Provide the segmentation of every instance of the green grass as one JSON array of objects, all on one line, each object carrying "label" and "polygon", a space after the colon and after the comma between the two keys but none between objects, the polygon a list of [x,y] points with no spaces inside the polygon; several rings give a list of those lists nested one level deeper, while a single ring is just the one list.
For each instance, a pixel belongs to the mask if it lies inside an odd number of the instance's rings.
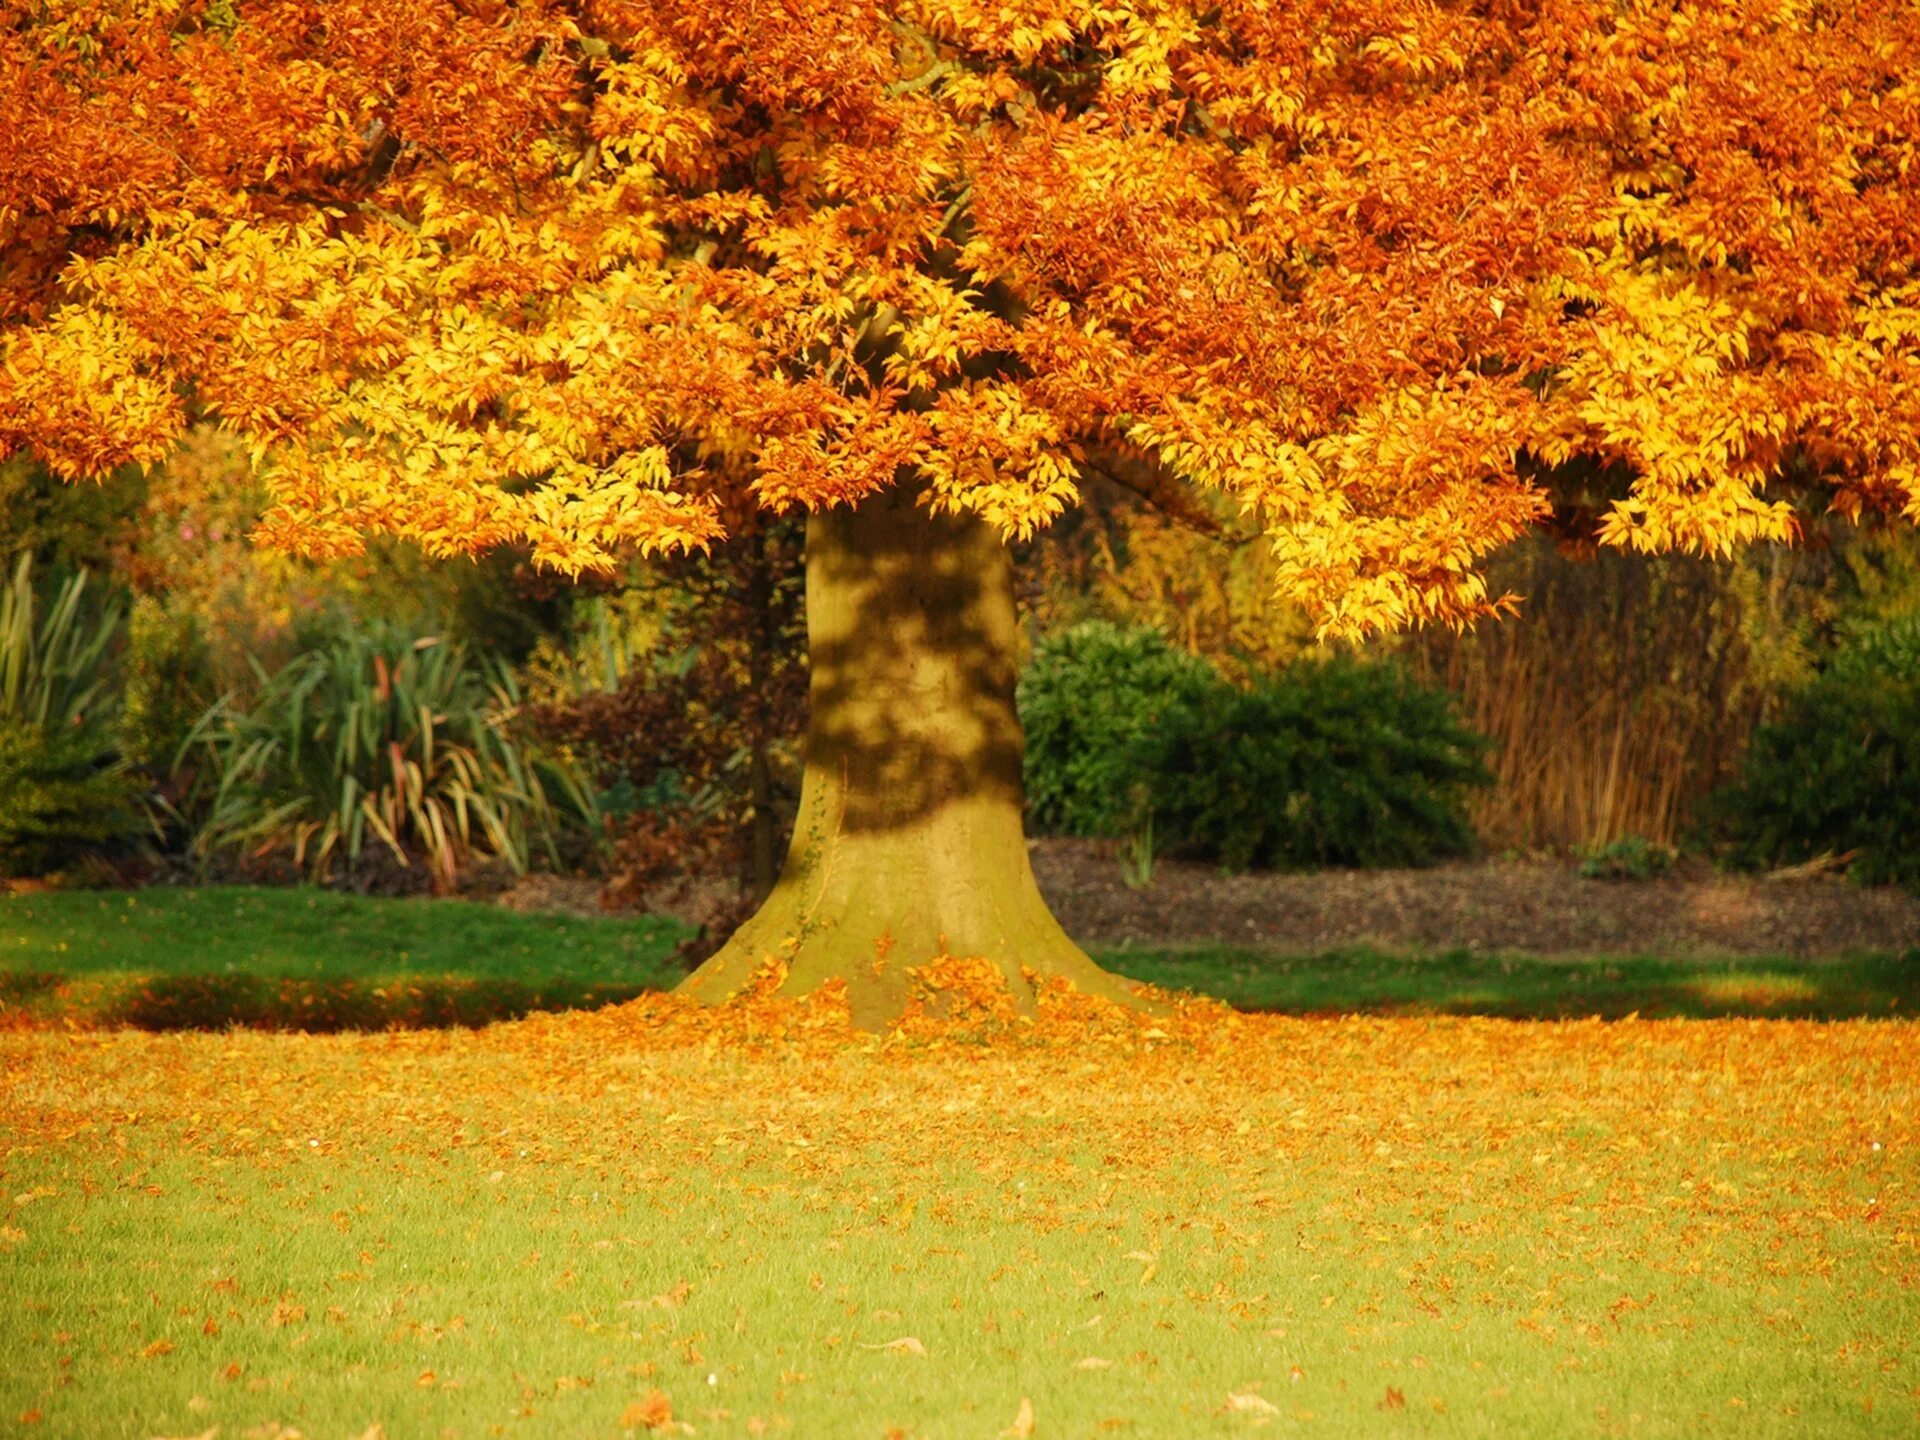
[{"label": "green grass", "polygon": [[1920,948],[1897,955],[1871,953],[1817,961],[1762,956],[1729,960],[1679,960],[1637,956],[1546,958],[1452,950],[1428,956],[1392,955],[1360,947],[1297,958],[1224,946],[1101,951],[1100,962],[1121,974],[1172,989],[1190,989],[1226,1000],[1238,1008],[1290,1014],[1482,1015],[1521,1019],[1600,1017],[1707,1018],[1749,1015],[1801,1019],[1894,1018],[1920,1016]]},{"label": "green grass", "polygon": [[[530,915],[469,901],[372,899],[319,890],[236,888],[33,894],[0,898],[0,1011],[46,1020],[68,1014],[153,1029],[218,1028],[234,1023],[270,1028],[328,1030],[481,1023],[535,1011],[592,1006],[671,986],[681,977],[671,951],[687,930],[672,920]],[[1302,957],[1209,946],[1096,951],[1096,959],[1123,975],[1222,999],[1241,1008],[1296,1014],[1476,1014],[1520,1018],[1758,1015],[1785,1018],[1901,1017],[1920,1013],[1920,950],[1814,962],[1768,957],[1712,962],[1633,957],[1550,959],[1454,950],[1418,957],[1355,948]]]},{"label": "green grass", "polygon": [[309,888],[232,887],[60,892],[0,897],[0,1007],[41,1020],[70,1015],[155,1029],[220,1028],[232,1022],[284,1029],[376,1029],[391,1025],[479,1024],[536,1011],[604,1004],[675,984],[682,974],[671,953],[688,928],[667,918],[613,919],[523,913],[472,901],[368,898]]},{"label": "green grass", "polygon": [[630,920],[523,913],[476,901],[369,898],[314,888],[184,887],[121,891],[73,891],[0,896],[0,964],[11,970],[43,970],[78,975],[112,972],[169,975],[247,973],[273,978],[354,979],[420,974],[500,979],[648,982],[662,977],[661,963],[686,931],[677,921],[652,917]]}]

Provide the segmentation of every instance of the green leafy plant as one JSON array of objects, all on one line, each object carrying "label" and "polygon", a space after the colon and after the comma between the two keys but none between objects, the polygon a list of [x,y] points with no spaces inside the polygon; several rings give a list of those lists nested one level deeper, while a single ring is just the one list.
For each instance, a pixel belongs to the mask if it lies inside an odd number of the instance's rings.
[{"label": "green leafy plant", "polygon": [[1147,807],[1121,838],[1119,852],[1123,883],[1130,889],[1144,889],[1151,882],[1158,851],[1152,811]]},{"label": "green leafy plant", "polygon": [[1172,710],[1135,751],[1151,782],[1153,811],[1170,849],[1221,862],[1229,868],[1420,865],[1472,851],[1475,839],[1464,806],[1471,788],[1489,779],[1480,758],[1486,743],[1459,722],[1445,693],[1420,684],[1398,665],[1339,659],[1299,662],[1242,690],[1220,683]]},{"label": "green leafy plant", "polygon": [[1862,882],[1920,885],[1920,618],[1906,617],[1855,630],[1816,677],[1790,695],[1777,718],[1757,730],[1736,781],[1716,797],[1715,824],[1735,863],[1750,866],[1790,865],[1855,851],[1850,874]]},{"label": "green leafy plant", "polygon": [[0,596],[0,875],[40,875],[131,839],[145,827],[139,801],[145,786],[120,753],[116,735],[117,701],[112,675],[115,646],[122,632],[123,612],[115,603],[95,603],[85,571],[67,576],[43,605],[34,585],[31,557],[21,554]]},{"label": "green leafy plant", "polygon": [[497,860],[522,873],[539,853],[559,864],[563,841],[590,830],[595,814],[590,789],[578,770],[541,750],[516,724],[521,698],[511,672],[475,661],[457,644],[385,630],[347,633],[259,678],[256,695],[244,706],[225,700],[204,717],[195,737],[215,789],[197,842],[203,853],[231,852],[254,859],[283,856],[315,880],[339,879],[381,853],[405,869],[422,865],[436,890],[451,889],[461,869],[476,859]]},{"label": "green leafy plant", "polygon": [[1581,861],[1579,872],[1585,878],[1611,880],[1646,881],[1670,873],[1677,858],[1674,848],[1639,836],[1626,836],[1602,845],[1576,848],[1574,853]]},{"label": "green leafy plant", "polygon": [[1083,622],[1041,641],[1018,683],[1019,714],[1025,733],[1025,784],[1030,825],[1042,833],[1088,836],[1120,836],[1137,816],[1136,786],[1142,775],[1139,748],[1143,739],[1175,709],[1196,703],[1223,685],[1210,664],[1175,648],[1159,631],[1096,620]]}]

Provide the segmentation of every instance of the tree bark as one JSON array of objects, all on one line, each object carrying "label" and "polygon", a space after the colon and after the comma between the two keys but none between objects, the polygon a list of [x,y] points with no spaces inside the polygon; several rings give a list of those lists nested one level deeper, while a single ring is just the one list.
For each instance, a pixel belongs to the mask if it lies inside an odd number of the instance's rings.
[{"label": "tree bark", "polygon": [[1025,973],[1065,977],[1083,990],[1135,1004],[1131,990],[1095,965],[1058,925],[1032,875],[1022,824],[1022,737],[1013,701],[1019,644],[1010,559],[996,536],[977,518],[932,517],[901,489],[809,519],[806,567],[810,702],[800,805],[782,875],[760,909],[681,986],[682,993],[716,1004],[738,993],[770,959],[787,963],[782,993],[805,994],[833,977],[845,980],[855,1024],[875,1029],[898,1017],[911,996],[910,970],[942,955],[983,958],[997,965],[1019,1004],[1030,1009],[1034,997]]}]

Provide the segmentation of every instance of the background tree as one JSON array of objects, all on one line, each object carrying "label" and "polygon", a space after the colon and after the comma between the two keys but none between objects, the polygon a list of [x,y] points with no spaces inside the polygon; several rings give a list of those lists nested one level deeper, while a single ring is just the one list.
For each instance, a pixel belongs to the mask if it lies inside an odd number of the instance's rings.
[{"label": "background tree", "polygon": [[[1278,583],[1328,635],[1477,618],[1511,604],[1480,578],[1482,558],[1560,507],[1589,515],[1598,544],[1717,553],[1794,528],[1783,485],[1822,487],[1843,512],[1919,510],[1920,11],[1797,0],[1270,0],[1097,4],[1073,0],[668,0],[571,4],[383,0],[14,4],[0,29],[3,372],[0,447],[30,446],[70,476],[160,456],[198,412],[249,438],[277,502],[258,530],[265,544],[338,555],[387,530],[449,555],[516,541],[567,573],[720,537],[717,491],[744,484],[769,508],[807,508],[811,711],[803,799],[784,876],[763,909],[689,984],[719,999],[776,959],[792,989],[840,976],[867,1020],[902,1002],[905,963],[943,949],[991,958],[1022,994],[1030,972],[1112,990],[1044,910],[1020,840],[1011,589],[1002,541],[1047,524],[1092,470],[1221,492],[1264,530]],[[1580,494],[1549,493],[1577,456]]]}]

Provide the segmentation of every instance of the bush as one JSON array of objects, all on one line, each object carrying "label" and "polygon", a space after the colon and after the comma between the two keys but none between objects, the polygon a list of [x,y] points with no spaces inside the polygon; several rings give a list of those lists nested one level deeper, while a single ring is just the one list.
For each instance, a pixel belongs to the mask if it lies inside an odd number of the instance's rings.
[{"label": "bush", "polygon": [[701,922],[706,933],[684,952],[691,958],[748,916],[776,883],[798,801],[808,682],[804,605],[804,527],[794,519],[747,515],[711,550],[649,561],[630,577],[630,589],[612,601],[590,601],[577,612],[581,624],[569,648],[543,647],[530,666],[530,689],[553,697],[534,709],[544,734],[581,756],[605,786],[599,804],[614,826],[606,898],[613,903],[671,911]]},{"label": "bush", "polygon": [[1445,693],[1421,685],[1397,665],[1336,660],[1299,662],[1241,691],[1219,682],[1173,709],[1136,752],[1150,779],[1154,823],[1171,848],[1233,867],[1416,866],[1472,851],[1475,839],[1464,808],[1469,787],[1489,782],[1480,758],[1485,743],[1459,722]]},{"label": "bush", "polygon": [[435,889],[451,889],[459,871],[476,858],[495,860],[523,873],[538,850],[558,864],[560,843],[570,828],[579,834],[596,816],[581,775],[535,748],[515,727],[519,693],[509,672],[472,662],[460,646],[386,630],[346,634],[260,678],[257,693],[245,707],[223,701],[200,722],[198,744],[214,789],[198,844],[203,853],[235,852],[253,860],[283,856],[321,882],[351,875],[382,851],[403,869],[422,863]]},{"label": "bush", "polygon": [[152,595],[135,599],[128,622],[125,653],[122,665],[123,694],[119,724],[122,748],[129,761],[161,777],[173,770],[198,721],[216,698],[207,643],[196,614],[183,607],[171,607]]},{"label": "bush", "polygon": [[1583,878],[1630,881],[1647,881],[1670,873],[1678,857],[1674,848],[1638,836],[1626,836],[1606,844],[1575,848],[1575,854],[1580,860],[1579,872]]},{"label": "bush", "polygon": [[1850,873],[1862,882],[1920,884],[1920,619],[1906,618],[1855,632],[1816,678],[1789,696],[1779,717],[1756,731],[1737,781],[1718,795],[1714,820],[1736,863],[1753,866],[1796,864],[1831,854],[1858,852]]},{"label": "bush", "polygon": [[116,605],[91,605],[85,572],[70,575],[53,593],[51,604],[41,607],[33,585],[31,558],[23,553],[0,597],[0,876],[40,875],[131,839],[144,828],[139,802],[145,786],[119,753],[116,735],[117,705],[112,676],[113,649],[122,629],[122,614]]},{"label": "bush", "polygon": [[1224,685],[1208,663],[1178,650],[1157,630],[1089,620],[1045,639],[1037,647],[1018,684],[1019,715],[1025,732],[1025,788],[1030,823],[1040,833],[1114,837],[1137,823],[1137,791],[1146,778],[1139,746],[1173,710],[1198,703]]}]

